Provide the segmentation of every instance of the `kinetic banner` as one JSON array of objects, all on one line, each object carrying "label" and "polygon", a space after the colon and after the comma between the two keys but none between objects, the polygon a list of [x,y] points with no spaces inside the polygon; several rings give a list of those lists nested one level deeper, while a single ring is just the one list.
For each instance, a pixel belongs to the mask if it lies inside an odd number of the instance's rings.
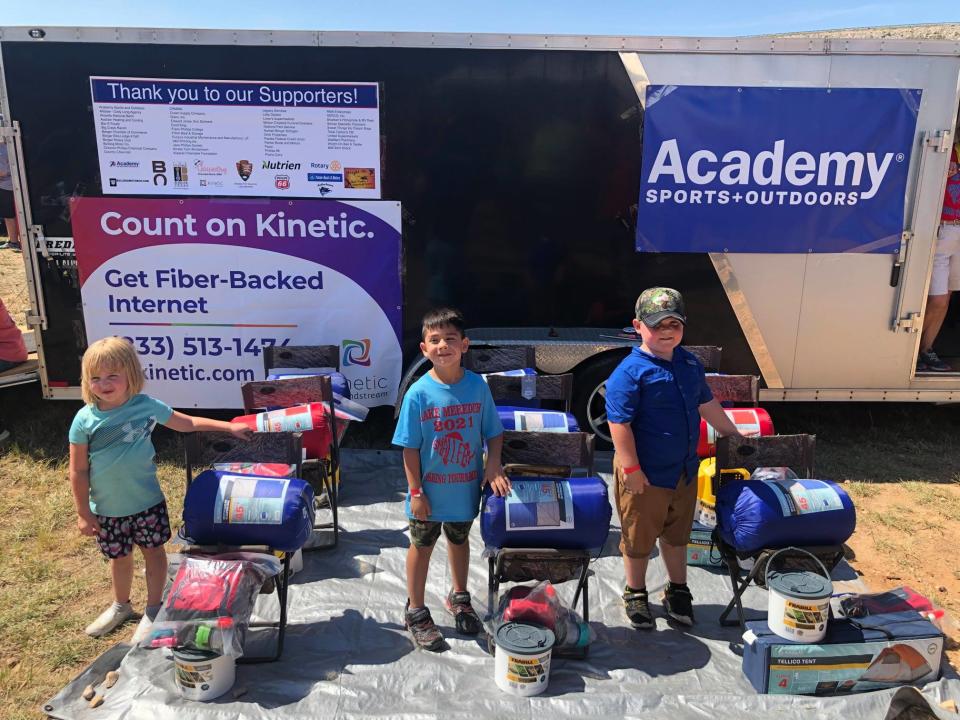
[{"label": "kinetic banner", "polygon": [[379,91],[377,83],[270,82],[107,77],[90,77],[103,194],[138,195],[286,196],[323,198],[374,199],[381,197],[380,168]]},{"label": "kinetic banner", "polygon": [[367,406],[394,404],[402,370],[400,339],[402,317],[400,204],[396,202],[344,202],[334,201],[117,199],[80,197],[72,201],[72,222],[88,342],[110,335],[128,336],[138,349],[147,380],[147,392],[176,407],[239,408],[241,382],[265,378],[262,355],[264,346],[334,344],[341,349],[341,370],[350,385],[352,399]]},{"label": "kinetic banner", "polygon": [[904,219],[905,196],[921,91],[892,89],[724,87],[652,85],[647,89],[641,182],[635,248],[642,252],[745,252],[760,253],[857,252],[886,253],[898,251]]}]

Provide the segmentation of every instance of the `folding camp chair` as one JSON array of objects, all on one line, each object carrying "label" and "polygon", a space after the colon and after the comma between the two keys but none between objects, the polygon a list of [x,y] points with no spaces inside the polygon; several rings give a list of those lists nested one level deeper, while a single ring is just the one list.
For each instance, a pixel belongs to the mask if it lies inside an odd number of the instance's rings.
[{"label": "folding camp chair", "polygon": [[510,346],[472,346],[469,351],[463,357],[462,363],[465,368],[477,373],[490,373],[527,368],[535,368],[536,356],[534,347],[526,345],[512,345]]},{"label": "folding camp chair", "polygon": [[[575,607],[582,597],[582,615],[584,623],[589,621],[588,585],[590,553],[585,550],[503,547],[492,549],[488,559],[488,612],[491,616],[496,608],[500,585],[504,582],[549,581],[556,584],[576,578],[577,584],[571,607]],[[586,433],[554,433],[505,431],[502,458],[505,470],[513,475],[568,477],[591,473],[593,468],[594,436]],[[568,657],[585,657],[589,648],[581,647],[566,652]]]},{"label": "folding camp chair", "polygon": [[241,387],[245,412],[249,413],[269,407],[289,407],[309,403],[327,403],[329,410],[328,416],[332,439],[327,457],[303,461],[304,478],[310,480],[310,476],[316,471],[319,486],[326,494],[332,516],[332,522],[314,524],[314,530],[332,530],[333,539],[331,543],[320,545],[311,545],[310,549],[331,549],[337,546],[339,538],[338,509],[339,503],[339,431],[330,377],[324,376],[310,376],[279,380],[257,381],[244,383]]},{"label": "folding camp chair", "polygon": [[[717,494],[723,481],[721,471],[730,468],[743,468],[752,471],[759,467],[790,467],[801,477],[808,478],[813,475],[815,435],[800,434],[746,438],[726,437],[718,439],[714,483]],[[734,595],[719,617],[719,624],[729,626],[738,624],[745,629],[742,595],[752,581],[762,586],[767,564],[771,556],[781,548],[766,548],[744,553],[726,543],[715,528],[711,537],[729,573]],[[805,546],[799,548],[817,557],[830,572],[843,558],[843,545]],[[792,568],[815,570],[814,563],[805,555],[798,554],[785,558]],[[726,619],[735,607],[737,611],[738,620]]]},{"label": "folding camp chair", "polygon": [[269,374],[273,368],[320,368],[327,367],[340,370],[340,357],[338,345],[317,345],[315,346],[269,346],[263,348],[263,358],[265,373]]},{"label": "folding camp chair", "polygon": [[[281,433],[257,434],[249,441],[240,440],[229,433],[213,432],[195,433],[185,435],[186,482],[188,487],[193,480],[195,467],[211,467],[219,463],[253,462],[286,464],[294,468],[294,477],[300,477],[302,450],[300,433]],[[243,656],[238,662],[251,664],[276,661],[282,654],[287,623],[288,592],[292,552],[282,552],[281,557],[281,571],[274,581],[279,607],[279,619],[274,622],[263,621],[250,623],[249,627],[277,627],[277,639],[275,654],[262,656]],[[259,552],[273,554],[274,550],[268,546],[250,545],[197,545],[184,536],[182,528],[177,539],[183,547],[182,554],[203,556],[235,551]]]}]

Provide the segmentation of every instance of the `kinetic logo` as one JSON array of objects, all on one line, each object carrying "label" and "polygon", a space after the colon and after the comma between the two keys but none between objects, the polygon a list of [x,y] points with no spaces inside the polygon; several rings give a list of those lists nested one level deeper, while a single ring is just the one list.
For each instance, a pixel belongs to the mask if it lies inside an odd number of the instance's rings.
[{"label": "kinetic logo", "polygon": [[371,343],[370,339],[357,340],[345,339],[341,342],[342,352],[342,358],[341,365],[345,367],[353,365],[360,366],[371,366],[370,355]]}]

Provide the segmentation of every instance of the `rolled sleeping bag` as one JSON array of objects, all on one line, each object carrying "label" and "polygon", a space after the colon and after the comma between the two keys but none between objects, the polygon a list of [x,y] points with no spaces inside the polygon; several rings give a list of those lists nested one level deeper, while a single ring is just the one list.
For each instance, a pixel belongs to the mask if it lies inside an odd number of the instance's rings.
[{"label": "rolled sleeping bag", "polygon": [[722,539],[741,553],[750,553],[761,549],[794,546],[838,545],[843,543],[853,534],[856,524],[856,512],[851,498],[841,487],[831,481],[804,479],[770,481],[762,480],[730,481],[717,492],[716,506],[717,527]]},{"label": "rolled sleeping bag", "polygon": [[298,478],[265,477],[209,470],[199,474],[188,486],[184,501],[183,516],[186,535],[198,544],[266,545],[278,550],[292,552],[300,549],[311,535],[314,522],[314,493],[308,482]]},{"label": "rolled sleeping bag", "polygon": [[[773,423],[767,411],[763,408],[755,407],[753,408],[724,408],[725,412],[730,419],[737,427],[741,434],[747,437],[762,436],[769,436],[775,434]],[[713,457],[716,453],[716,441],[717,437],[715,429],[701,418],[700,425],[700,432],[697,453],[699,458]]]},{"label": "rolled sleeping bag", "polygon": [[497,406],[498,415],[505,430],[544,432],[558,432],[562,433],[579,432],[579,428],[576,418],[571,414],[565,412],[514,406]]},{"label": "rolled sleeping bag", "polygon": [[349,399],[351,396],[349,383],[343,374],[333,368],[327,367],[317,368],[272,368],[268,371],[267,380],[279,380],[300,377],[329,376],[331,380],[332,389],[334,393]]},{"label": "rolled sleeping bag", "polygon": [[326,403],[308,403],[308,404],[235,417],[232,421],[244,424],[255,432],[303,432],[302,442],[308,458],[323,458],[329,454],[332,443],[332,434],[326,412]]},{"label": "rolled sleeping bag", "polygon": [[599,477],[556,478],[542,477],[511,477],[512,491],[505,497],[497,497],[488,486],[483,493],[481,512],[481,535],[487,547],[541,548],[560,549],[593,549],[602,547],[606,541],[610,526],[611,510],[606,483]]}]

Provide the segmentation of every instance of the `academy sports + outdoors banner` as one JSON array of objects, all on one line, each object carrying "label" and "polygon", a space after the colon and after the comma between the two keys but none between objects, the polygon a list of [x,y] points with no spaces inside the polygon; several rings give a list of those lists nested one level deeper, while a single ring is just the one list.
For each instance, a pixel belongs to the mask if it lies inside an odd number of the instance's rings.
[{"label": "academy sports + outdoors banner", "polygon": [[897,253],[903,227],[906,190],[921,90],[893,89],[725,87],[650,85],[647,89],[636,247],[637,251],[665,252],[824,253],[852,252]]},{"label": "academy sports + outdoors banner", "polygon": [[113,334],[130,338],[139,353],[147,381],[145,391],[175,407],[240,408],[240,383],[264,378],[263,347],[270,345],[336,345],[340,350],[341,370],[350,386],[352,398],[368,407],[395,403],[402,367],[400,340],[402,301],[400,269],[401,237],[400,203],[388,201],[137,199],[79,197],[71,202],[73,229],[88,343]]}]

